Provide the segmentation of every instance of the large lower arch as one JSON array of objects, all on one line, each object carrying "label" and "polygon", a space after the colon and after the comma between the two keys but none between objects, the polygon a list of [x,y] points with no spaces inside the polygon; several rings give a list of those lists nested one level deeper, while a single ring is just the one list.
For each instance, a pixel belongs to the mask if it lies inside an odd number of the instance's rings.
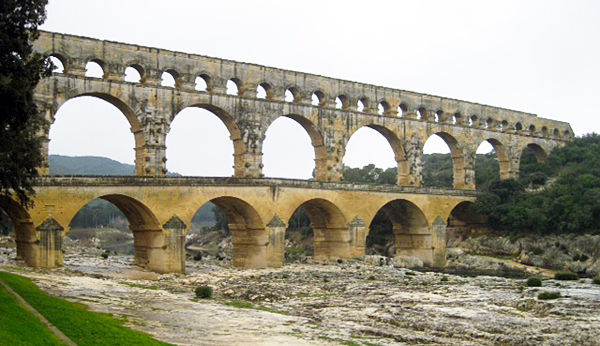
[{"label": "large lower arch", "polygon": [[336,205],[325,199],[317,198],[306,201],[299,206],[304,209],[310,220],[314,235],[314,259],[318,261],[328,261],[340,258],[347,259],[351,257],[350,240],[350,233],[346,217]]},{"label": "large lower arch", "polygon": [[[142,124],[133,108],[123,100],[119,98],[109,94],[101,92],[85,92],[66,98],[57,98],[58,103],[55,109],[47,109],[47,117],[51,124],[54,123],[56,114],[64,104],[71,100],[82,97],[93,97],[107,102],[118,109],[125,117],[130,125],[130,130],[134,136],[135,164],[135,175],[147,175],[155,173],[146,170],[145,165],[148,155],[146,143],[146,137],[144,133]],[[43,175],[49,175],[49,168],[47,165],[49,152],[48,148],[51,125],[46,130],[44,135],[43,148],[44,162],[47,164],[40,170]]]},{"label": "large lower arch", "polygon": [[227,217],[229,228],[232,234],[233,252],[233,265],[240,268],[264,268],[268,266],[268,261],[267,250],[269,243],[269,235],[265,228],[265,224],[256,210],[248,203],[238,198],[229,196],[225,196],[215,198],[209,201],[218,207]]},{"label": "large lower arch", "polygon": [[[135,265],[159,272],[179,272],[184,270],[181,268],[182,254],[178,253],[180,245],[176,244],[181,240],[171,236],[166,229],[165,225],[160,225],[153,212],[143,203],[132,197],[120,194],[108,194],[97,197],[111,203],[119,209],[125,216],[129,222],[129,229],[133,232],[134,238],[134,247]],[[75,219],[76,213],[69,224]]]},{"label": "large lower arch", "polygon": [[[431,229],[426,217],[420,208],[412,202],[404,199],[399,199],[388,202],[380,208],[389,217],[394,235],[396,250],[395,256],[405,256],[418,258],[426,265],[434,265],[434,241]],[[370,228],[373,226],[371,222]]]},{"label": "large lower arch", "polygon": [[458,189],[475,189],[474,175],[472,171],[472,167],[469,168],[471,172],[467,172],[465,158],[464,154],[454,136],[446,132],[439,132],[431,134],[439,136],[448,145],[452,157],[453,167],[453,188]]},{"label": "large lower arch", "polygon": [[[321,181],[327,181],[327,152],[323,135],[322,134],[312,121],[303,116],[296,114],[285,114],[280,116],[295,120],[308,134],[314,149],[315,171],[315,179]],[[275,117],[269,124],[269,127],[276,119]]]},{"label": "large lower arch", "polygon": [[539,145],[534,143],[530,143],[525,146],[521,152],[527,148],[533,152],[538,163],[546,163],[546,162],[548,158],[548,154],[546,150]]},{"label": "large lower arch", "polygon": [[473,202],[468,201],[464,201],[457,204],[450,213],[447,220],[447,243],[448,247],[454,247],[467,236],[480,234],[489,232],[491,230],[489,225],[487,216],[478,214],[471,209]]}]

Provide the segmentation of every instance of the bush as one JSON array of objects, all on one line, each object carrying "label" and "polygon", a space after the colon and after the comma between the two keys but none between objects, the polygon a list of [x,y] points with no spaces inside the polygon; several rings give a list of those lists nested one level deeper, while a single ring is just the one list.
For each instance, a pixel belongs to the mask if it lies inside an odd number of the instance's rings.
[{"label": "bush", "polygon": [[212,297],[213,291],[211,287],[204,285],[205,286],[200,286],[195,289],[195,293],[197,298],[205,299],[210,298]]},{"label": "bush", "polygon": [[593,278],[593,284],[600,285],[600,276],[596,276],[598,277]]},{"label": "bush", "polygon": [[538,298],[540,300],[550,300],[554,299],[561,298],[561,293],[559,292],[551,292],[546,291],[539,293]]},{"label": "bush", "polygon": [[527,286],[530,287],[541,287],[542,285],[542,281],[540,278],[536,277],[531,277],[527,279]]},{"label": "bush", "polygon": [[558,280],[575,280],[579,279],[579,277],[576,273],[568,272],[557,272],[555,275],[555,279]]}]

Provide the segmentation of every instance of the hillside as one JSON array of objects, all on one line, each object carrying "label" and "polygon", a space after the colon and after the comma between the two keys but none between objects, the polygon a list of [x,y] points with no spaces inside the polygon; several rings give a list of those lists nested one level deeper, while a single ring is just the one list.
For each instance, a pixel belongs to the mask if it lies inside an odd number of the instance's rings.
[{"label": "hillside", "polygon": [[88,156],[74,157],[58,155],[49,155],[50,175],[134,175],[135,169],[133,165],[121,163],[111,159],[102,157]]}]

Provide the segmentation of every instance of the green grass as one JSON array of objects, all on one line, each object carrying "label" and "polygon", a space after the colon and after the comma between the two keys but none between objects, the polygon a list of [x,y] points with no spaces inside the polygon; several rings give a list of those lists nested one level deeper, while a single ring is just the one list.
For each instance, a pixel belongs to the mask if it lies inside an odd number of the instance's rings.
[{"label": "green grass", "polygon": [[253,308],[253,304],[249,302],[243,301],[230,301],[226,303],[226,305],[238,308],[242,308],[249,309]]},{"label": "green grass", "polygon": [[69,302],[63,299],[47,295],[35,286],[29,279],[0,271],[0,279],[7,284],[29,303],[33,307],[74,342],[80,346],[89,345],[169,345],[153,339],[148,335],[123,326],[125,321],[106,314],[90,312],[86,306]]},{"label": "green grass", "polygon": [[64,345],[37,317],[23,307],[10,292],[0,285],[0,339],[3,345]]}]

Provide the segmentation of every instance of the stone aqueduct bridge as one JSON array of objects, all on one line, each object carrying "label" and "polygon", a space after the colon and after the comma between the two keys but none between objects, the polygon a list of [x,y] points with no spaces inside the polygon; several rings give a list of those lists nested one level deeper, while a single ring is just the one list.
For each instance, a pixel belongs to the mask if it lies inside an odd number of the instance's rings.
[{"label": "stone aqueduct bridge", "polygon": [[[95,198],[104,198],[118,206],[129,219],[135,237],[136,259],[138,263],[161,272],[182,270],[182,238],[194,212],[203,202],[212,201],[226,212],[234,234],[235,264],[244,267],[281,265],[283,251],[282,232],[296,207],[305,206],[315,230],[316,258],[362,256],[369,223],[379,208],[384,208],[392,220],[398,248],[433,265],[443,264],[445,226],[455,209],[460,216],[461,202],[473,201],[475,153],[482,141],[489,141],[497,154],[501,178],[517,177],[522,150],[529,147],[542,163],[551,150],[571,139],[572,131],[569,124],[521,112],[429,95],[222,59],[43,31],[34,45],[35,50],[59,59],[65,69],[39,83],[35,99],[51,125],[60,106],[76,96],[94,96],[109,102],[118,108],[129,121],[135,141],[135,178],[41,178],[37,188],[36,207],[29,212],[21,210],[10,201],[0,201],[0,206],[9,212],[19,230],[19,255],[35,266],[50,267],[61,265],[60,237],[79,208]],[[234,149],[234,178],[217,180],[166,178],[166,139],[172,122],[179,112],[188,107],[199,107],[213,112],[228,128]],[[300,123],[310,136],[315,154],[315,182],[296,182],[263,178],[262,149],[266,131],[271,123],[282,115]],[[376,130],[386,138],[394,152],[398,170],[397,187],[359,186],[341,183],[346,145],[353,133],[365,126]],[[421,159],[424,142],[436,133],[449,145],[453,160],[454,190],[434,190],[421,188]],[[86,77],[86,64],[91,61],[100,65],[104,73],[101,78]],[[142,78],[134,84],[123,79],[127,67],[135,68]],[[175,87],[161,86],[161,75],[166,72],[175,78]],[[227,94],[227,81],[234,81],[238,95]],[[196,78],[203,78],[207,90],[196,90]],[[259,86],[266,91],[266,98],[256,96]],[[285,102],[286,90],[294,95],[293,101]],[[47,161],[41,173],[49,173]],[[319,99],[318,104],[312,104],[313,94]],[[47,158],[47,140],[43,150]],[[48,138],[49,126],[43,135]]]}]

